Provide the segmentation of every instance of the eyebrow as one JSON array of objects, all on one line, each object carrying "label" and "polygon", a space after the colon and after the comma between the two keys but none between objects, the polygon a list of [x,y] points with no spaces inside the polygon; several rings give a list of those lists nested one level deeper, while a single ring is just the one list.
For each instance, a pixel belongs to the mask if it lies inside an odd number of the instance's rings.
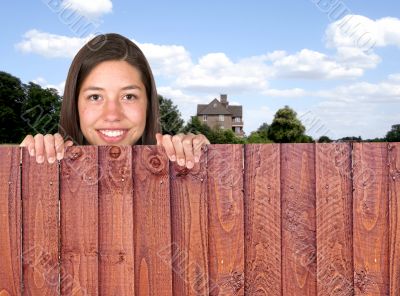
[{"label": "eyebrow", "polygon": [[[89,91],[102,91],[105,89],[100,87],[94,86],[90,86],[86,88],[82,91],[84,92]],[[123,90],[129,90],[136,89],[141,90],[142,88],[140,86],[136,85],[130,85],[126,86],[120,89]]]}]

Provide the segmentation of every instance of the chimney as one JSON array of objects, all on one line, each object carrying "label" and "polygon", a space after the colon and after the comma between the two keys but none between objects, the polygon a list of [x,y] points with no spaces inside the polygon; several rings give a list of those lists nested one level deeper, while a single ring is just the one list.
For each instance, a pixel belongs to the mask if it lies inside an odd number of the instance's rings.
[{"label": "chimney", "polygon": [[220,97],[220,101],[222,105],[223,105],[226,109],[229,103],[227,100],[227,94],[221,94]]}]

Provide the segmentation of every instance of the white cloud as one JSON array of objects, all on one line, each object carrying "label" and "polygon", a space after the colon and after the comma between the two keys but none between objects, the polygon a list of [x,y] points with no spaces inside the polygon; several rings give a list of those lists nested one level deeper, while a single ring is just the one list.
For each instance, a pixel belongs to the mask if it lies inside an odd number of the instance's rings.
[{"label": "white cloud", "polygon": [[262,92],[265,95],[271,97],[279,97],[292,98],[303,97],[307,95],[307,93],[304,89],[298,88],[295,88],[291,89],[268,89]]},{"label": "white cloud", "polygon": [[148,43],[140,43],[133,40],[142,50],[151,65],[153,72],[157,75],[173,76],[183,71],[186,72],[192,67],[192,63],[189,52],[182,46],[172,45],[159,45]]},{"label": "white cloud", "polygon": [[400,19],[391,17],[387,17],[376,20],[372,20],[364,16],[358,15],[348,15],[329,25],[325,33],[326,37],[327,46],[336,48],[345,47],[355,47],[367,51],[371,50],[375,47],[382,47],[390,45],[395,45],[400,47]]},{"label": "white cloud", "polygon": [[96,19],[103,15],[112,12],[112,4],[111,0],[63,0],[62,5],[65,9],[67,9],[75,11],[81,15],[86,17],[90,19]]},{"label": "white cloud", "polygon": [[34,29],[25,33],[22,41],[15,45],[16,49],[24,53],[35,53],[48,58],[72,58],[85,43],[95,36],[92,35],[85,38],[70,37],[42,32]]},{"label": "white cloud", "polygon": [[59,95],[63,95],[65,85],[65,81],[63,81],[57,84],[49,84],[47,80],[45,78],[41,77],[37,77],[36,79],[32,80],[32,82],[39,85],[43,88],[52,88],[57,90]]},{"label": "white cloud", "polygon": [[307,49],[304,49],[295,54],[283,56],[273,62],[273,69],[276,78],[288,78],[320,80],[321,79],[343,79],[354,78],[362,76],[364,72],[363,68],[360,66],[348,65],[339,63],[334,57],[330,57],[325,54],[315,51]]}]

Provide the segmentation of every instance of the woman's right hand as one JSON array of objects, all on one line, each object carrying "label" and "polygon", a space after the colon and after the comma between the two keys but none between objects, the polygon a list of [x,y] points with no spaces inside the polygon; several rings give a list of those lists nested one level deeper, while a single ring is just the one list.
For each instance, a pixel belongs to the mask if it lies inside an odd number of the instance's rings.
[{"label": "woman's right hand", "polygon": [[54,163],[56,159],[61,160],[64,156],[65,148],[73,145],[73,142],[70,140],[65,141],[59,133],[53,134],[55,135],[50,134],[42,135],[43,134],[38,134],[34,136],[30,135],[27,135],[20,145],[20,147],[27,147],[29,152],[30,156],[35,156],[37,163],[42,163],[46,160],[50,163]]}]

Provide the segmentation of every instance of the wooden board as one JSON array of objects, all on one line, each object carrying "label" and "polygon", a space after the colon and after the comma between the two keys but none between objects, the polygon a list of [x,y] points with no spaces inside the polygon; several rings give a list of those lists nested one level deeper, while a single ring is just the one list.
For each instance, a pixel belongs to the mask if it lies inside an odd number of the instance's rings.
[{"label": "wooden board", "polygon": [[281,295],[281,223],[280,158],[280,148],[279,144],[258,145],[253,144],[249,145],[245,145],[245,173],[244,177],[245,199],[245,280],[245,295]]},{"label": "wooden board", "polygon": [[389,223],[388,202],[388,170],[387,143],[355,143],[353,147],[353,186],[354,190],[353,195],[353,221],[354,249],[354,281],[355,295],[389,295],[389,262],[388,258],[389,246],[388,241],[389,237],[388,230]]},{"label": "wooden board", "polygon": [[282,295],[316,295],[316,260],[317,252],[316,247],[315,186],[315,156],[314,145],[310,144],[281,144],[281,160],[282,224]]},{"label": "wooden board", "polygon": [[155,146],[135,146],[134,149],[134,206],[135,228],[134,236],[135,244],[135,295],[139,296],[144,295],[172,295],[171,226],[169,170],[169,163],[166,155],[162,148]]},{"label": "wooden board", "polygon": [[340,143],[336,144],[316,144],[316,204],[317,238],[317,287],[319,296],[329,296],[333,295],[342,296],[353,295],[354,290],[353,283],[353,255],[352,224],[352,182],[351,159],[351,145],[347,143]]},{"label": "wooden board", "polygon": [[23,275],[24,291],[23,295],[39,295],[44,296],[60,294],[59,283],[59,174],[58,163],[49,164],[46,160],[43,164],[37,164],[34,157],[30,157],[27,150],[23,148],[22,159],[22,183],[23,221]]},{"label": "wooden board", "polygon": [[243,145],[213,145],[209,146],[207,159],[208,171],[208,194],[209,224],[209,264],[210,284],[209,282],[210,295],[244,295],[244,216],[243,193]]},{"label": "wooden board", "polygon": [[20,148],[16,147],[2,147],[0,153],[0,231],[0,296],[13,295],[21,295],[21,287],[22,283],[21,272],[21,206],[20,165]]},{"label": "wooden board", "polygon": [[203,153],[199,163],[195,165],[193,169],[189,170],[171,162],[170,171],[171,203],[172,237],[172,258],[173,280],[173,295],[209,295],[208,258],[208,229],[207,188],[207,178],[206,163],[207,155]]},{"label": "wooden board", "polygon": [[61,211],[60,215],[61,221],[61,274],[60,279],[61,291],[61,295],[98,295],[98,200],[98,151],[96,146],[75,146],[68,148],[65,158],[61,162],[60,193]]},{"label": "wooden board", "polygon": [[389,213],[390,220],[389,227],[389,254],[390,296],[398,296],[400,292],[400,143],[389,143],[389,152],[388,156],[389,162]]},{"label": "wooden board", "polygon": [[99,164],[101,168],[99,175],[98,191],[99,201],[99,216],[98,220],[99,226],[99,290],[101,295],[119,295],[123,296],[134,295],[135,288],[134,283],[135,276],[134,271],[134,248],[133,229],[134,225],[133,206],[132,160],[132,150],[131,146],[99,146]]}]

